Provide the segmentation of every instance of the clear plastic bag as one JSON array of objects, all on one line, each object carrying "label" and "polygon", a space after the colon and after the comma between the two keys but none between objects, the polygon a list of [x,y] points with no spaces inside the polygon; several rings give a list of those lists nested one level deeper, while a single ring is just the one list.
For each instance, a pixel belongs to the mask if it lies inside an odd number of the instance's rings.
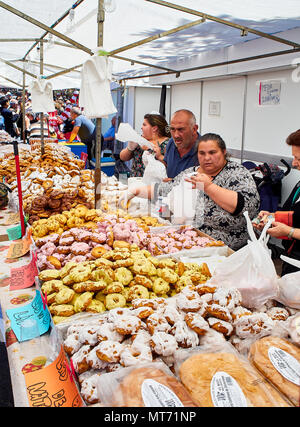
[{"label": "clear plastic bag", "polygon": [[213,344],[196,348],[188,351],[179,351],[177,355],[176,370],[181,381],[186,388],[197,405],[203,407],[286,407],[290,406],[281,396],[259,373],[249,362],[246,357],[238,353],[234,347],[228,342],[224,342],[217,345]]},{"label": "clear plastic bag", "polygon": [[[275,299],[279,302],[289,307],[294,308],[300,310],[300,271],[291,273],[285,275],[278,279],[278,295]],[[284,256],[280,256],[284,261],[296,266],[300,268],[300,262]]]},{"label": "clear plastic bag", "polygon": [[128,407],[192,407],[196,406],[183,386],[163,362],[153,362],[150,364],[142,364],[137,367],[124,368],[114,372],[101,375],[98,379],[97,383],[98,395],[102,403],[107,406]]},{"label": "clear plastic bag", "polygon": [[275,267],[271,257],[270,251],[267,247],[267,243],[269,238],[266,234],[267,230],[271,225],[271,221],[268,222],[263,230],[259,239],[256,238],[252,225],[247,212],[243,213],[246,217],[248,230],[251,240],[248,241],[248,244],[234,253],[220,264],[215,270],[211,282],[212,284],[221,285],[225,287],[236,287],[241,293],[243,306],[250,308],[259,308],[270,299],[274,299],[278,294],[278,279]]},{"label": "clear plastic bag", "polygon": [[150,185],[156,183],[160,183],[163,179],[167,178],[167,174],[165,165],[161,162],[155,159],[154,155],[150,153],[146,150],[143,154],[143,163],[146,165],[142,181],[146,185]]}]

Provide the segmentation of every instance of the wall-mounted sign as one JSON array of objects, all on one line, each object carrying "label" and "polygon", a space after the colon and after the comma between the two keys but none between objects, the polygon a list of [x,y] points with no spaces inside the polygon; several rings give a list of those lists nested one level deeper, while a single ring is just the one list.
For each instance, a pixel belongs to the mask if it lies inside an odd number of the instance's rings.
[{"label": "wall-mounted sign", "polygon": [[217,101],[209,101],[209,113],[207,113],[211,116],[220,116],[221,114],[221,102]]},{"label": "wall-mounted sign", "polygon": [[259,105],[263,106],[266,105],[279,105],[280,103],[281,85],[281,81],[277,81],[273,80],[272,81],[268,81],[260,82],[259,89]]}]

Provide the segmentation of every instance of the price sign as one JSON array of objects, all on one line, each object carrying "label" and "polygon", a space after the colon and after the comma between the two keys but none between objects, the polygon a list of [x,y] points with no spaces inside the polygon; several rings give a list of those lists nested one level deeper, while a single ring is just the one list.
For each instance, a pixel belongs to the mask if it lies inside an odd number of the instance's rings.
[{"label": "price sign", "polygon": [[14,290],[23,289],[30,287],[34,284],[36,275],[38,277],[38,272],[36,264],[36,258],[32,253],[32,258],[29,264],[16,268],[11,268],[10,285],[10,290]]},{"label": "price sign", "polygon": [[27,394],[30,407],[82,407],[84,404],[80,395],[73,377],[72,371],[69,367],[68,361],[62,346],[59,355],[53,363],[43,369],[25,374],[25,379]]}]

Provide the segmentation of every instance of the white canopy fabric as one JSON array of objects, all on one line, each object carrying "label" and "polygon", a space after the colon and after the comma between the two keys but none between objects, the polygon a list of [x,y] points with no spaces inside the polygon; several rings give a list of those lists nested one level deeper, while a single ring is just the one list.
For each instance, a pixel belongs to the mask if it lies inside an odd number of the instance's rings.
[{"label": "white canopy fabric", "polygon": [[[248,33],[246,37],[241,37],[241,30],[207,20],[205,22],[176,33],[118,53],[119,57],[126,57],[128,61],[113,58],[113,73],[117,79],[139,73],[144,74],[148,64],[168,68],[168,63],[178,64],[176,70],[180,71],[180,59],[189,58],[200,53],[238,44],[258,38],[255,34]],[[198,20],[199,16],[173,9],[145,0],[114,0],[116,8],[113,12],[105,13],[103,44],[103,49],[109,52],[158,34]],[[246,0],[242,1],[238,0],[172,0],[172,4],[182,6],[273,35],[295,28],[300,30],[300,0]],[[97,49],[97,26],[98,0],[18,0],[5,0],[4,3],[50,27],[74,6],[75,15],[72,26],[68,16],[53,28],[91,50]],[[80,65],[88,59],[89,53],[75,48],[49,43],[44,43],[44,70],[43,75],[47,77],[64,69]],[[0,39],[31,38],[39,38],[45,34],[45,30],[0,7]],[[36,48],[26,55],[34,43],[30,42],[0,42],[0,59],[9,61],[21,68],[25,65],[22,59],[30,60],[25,69],[39,76],[39,52]],[[54,89],[80,87],[80,67],[70,73],[51,79]],[[2,75],[22,85],[22,73],[0,61],[0,85],[3,81]],[[291,46],[278,43],[281,50],[292,49]],[[54,36],[51,42],[67,43]],[[139,61],[146,64],[139,64],[133,61]],[[26,77],[27,84],[31,79]],[[8,81],[7,86],[12,86]]]}]

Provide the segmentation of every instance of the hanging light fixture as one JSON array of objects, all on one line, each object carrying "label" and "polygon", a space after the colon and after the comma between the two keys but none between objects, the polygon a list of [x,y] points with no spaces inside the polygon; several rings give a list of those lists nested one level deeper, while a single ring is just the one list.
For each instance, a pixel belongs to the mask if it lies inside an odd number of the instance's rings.
[{"label": "hanging light fixture", "polygon": [[48,39],[47,48],[49,49],[53,48],[54,44],[54,35],[50,33],[49,32]]},{"label": "hanging light fixture", "polygon": [[110,13],[114,12],[116,9],[116,0],[104,0],[104,8],[105,12]]}]

